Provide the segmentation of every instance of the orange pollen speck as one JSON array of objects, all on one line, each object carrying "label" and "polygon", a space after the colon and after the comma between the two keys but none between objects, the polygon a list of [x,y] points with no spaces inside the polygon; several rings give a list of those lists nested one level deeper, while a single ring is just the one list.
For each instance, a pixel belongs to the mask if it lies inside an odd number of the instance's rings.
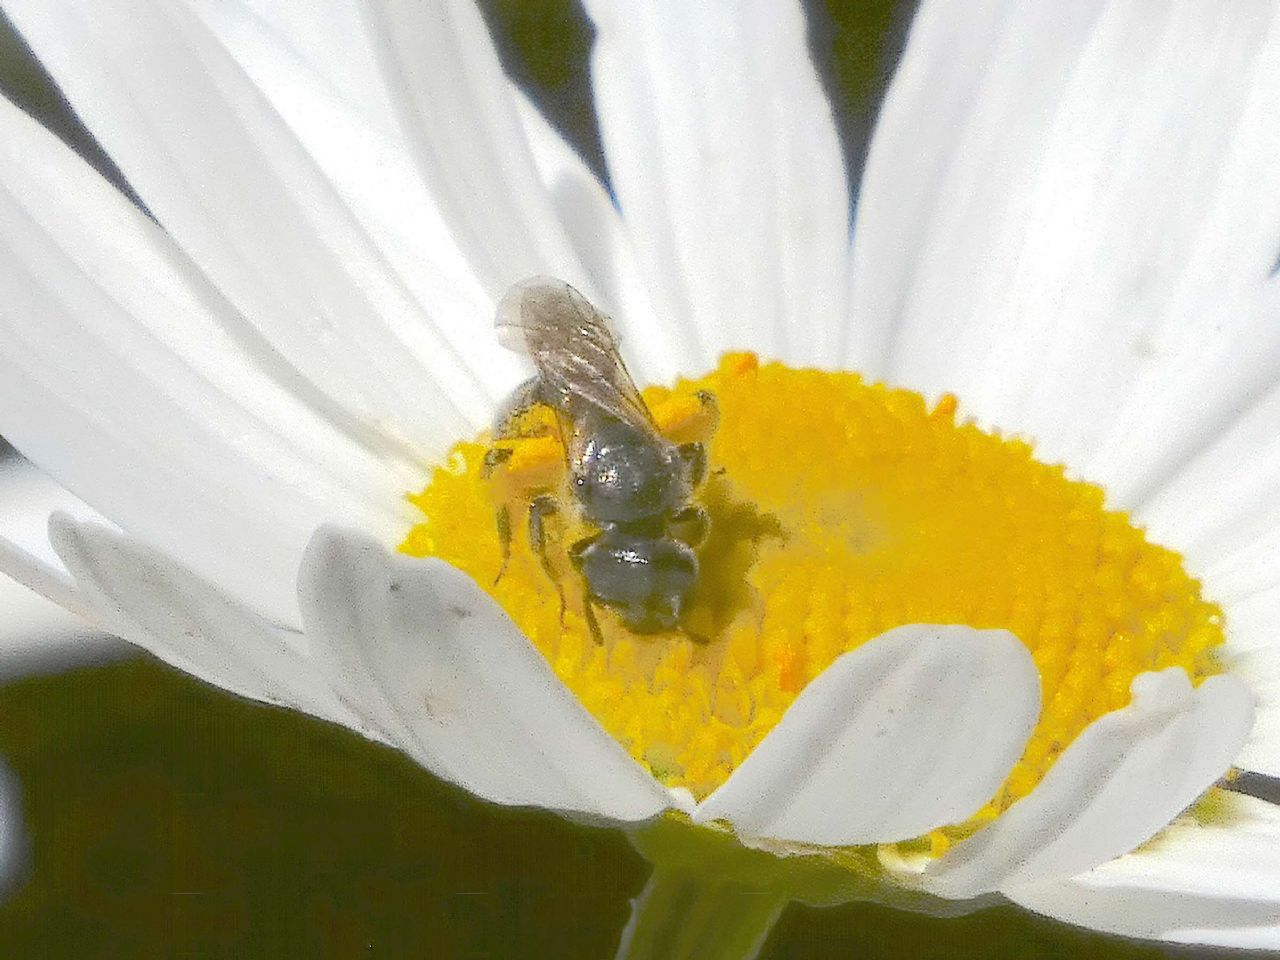
[{"label": "orange pollen speck", "polygon": [[[855,374],[792,369],[741,353],[726,355],[717,370],[701,379],[644,391],[658,424],[676,442],[712,428],[698,419],[697,391],[713,392],[721,414],[710,445],[710,476],[695,497],[711,516],[711,533],[699,551],[699,582],[680,632],[635,637],[601,607],[602,646],[593,641],[584,622],[582,583],[565,556],[566,546],[593,529],[578,516],[564,479],[559,443],[511,454],[556,488],[564,519],[549,541],[549,559],[568,601],[562,624],[558,588],[529,546],[519,502],[513,503],[513,551],[503,577],[494,503],[519,494],[481,475],[489,438],[462,441],[413,501],[425,515],[400,547],[406,554],[439,556],[467,572],[500,603],[600,723],[663,782],[703,797],[723,781],[775,724],[805,685],[840,655],[894,627],[910,623],[955,623],[1010,630],[1027,645],[1041,673],[1042,719],[1003,788],[969,825],[989,819],[1032,789],[1063,749],[1095,718],[1128,703],[1130,682],[1138,673],[1180,665],[1195,683],[1218,670],[1213,653],[1223,639],[1221,611],[1204,599],[1176,553],[1148,542],[1124,513],[1104,509],[1103,491],[1035,460],[1029,444],[956,422],[957,399],[947,394],[930,410],[919,394],[866,383]],[[939,832],[927,842],[936,851],[950,841]]]}]

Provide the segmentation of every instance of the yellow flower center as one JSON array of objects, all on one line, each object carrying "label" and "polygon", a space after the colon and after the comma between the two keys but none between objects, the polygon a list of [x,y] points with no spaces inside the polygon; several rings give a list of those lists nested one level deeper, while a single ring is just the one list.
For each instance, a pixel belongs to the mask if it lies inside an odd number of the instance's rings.
[{"label": "yellow flower center", "polygon": [[[912,623],[953,623],[1010,630],[1028,646],[1042,676],[1043,714],[1022,758],[976,823],[991,817],[1031,790],[1066,746],[1093,720],[1128,703],[1130,681],[1141,672],[1180,665],[1196,682],[1217,670],[1213,651],[1223,640],[1221,611],[1204,599],[1176,553],[1148,542],[1124,513],[1105,509],[1103,491],[1034,459],[1029,444],[955,421],[956,401],[950,395],[931,410],[918,393],[865,383],[858,375],[757,365],[750,354],[732,354],[703,379],[644,391],[657,420],[677,440],[699,389],[715,394],[721,419],[709,447],[711,475],[695,496],[711,516],[711,533],[699,551],[699,580],[681,632],[633,636],[607,609],[598,608],[604,644],[595,643],[584,621],[582,580],[565,556],[566,546],[589,531],[562,480],[557,491],[563,520],[551,532],[547,552],[554,579],[530,547],[520,509],[513,510],[511,559],[502,575],[493,481],[482,476],[488,437],[460,442],[423,492],[410,497],[426,516],[400,547],[406,554],[439,556],[468,573],[500,603],[592,715],[661,781],[703,797],[723,782],[770,730],[804,687],[836,658],[895,626]],[[558,588],[567,596],[563,623]]]}]

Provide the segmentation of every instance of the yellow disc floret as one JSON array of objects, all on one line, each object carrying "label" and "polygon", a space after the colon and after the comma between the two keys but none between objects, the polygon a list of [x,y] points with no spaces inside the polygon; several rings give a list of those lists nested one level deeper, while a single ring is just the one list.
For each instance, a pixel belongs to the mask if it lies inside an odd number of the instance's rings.
[{"label": "yellow disc floret", "polygon": [[[930,409],[919,394],[866,383],[856,375],[756,365],[751,355],[732,354],[709,377],[644,392],[659,424],[676,440],[698,427],[698,390],[714,393],[721,417],[710,446],[711,475],[696,497],[711,515],[711,534],[699,551],[700,579],[680,633],[633,637],[606,611],[600,611],[604,644],[594,643],[582,616],[582,587],[569,563],[553,563],[568,603],[562,615],[558,586],[531,551],[518,518],[513,525],[512,557],[502,576],[493,480],[483,477],[487,437],[461,442],[424,491],[411,497],[426,516],[401,545],[407,554],[439,556],[465,571],[494,596],[599,722],[662,781],[703,797],[721,783],[771,729],[804,686],[840,655],[896,626],[912,623],[952,623],[1010,630],[1027,645],[1040,671],[1044,712],[1024,755],[977,822],[989,818],[1032,789],[1063,749],[1095,718],[1128,703],[1130,682],[1138,673],[1180,665],[1196,682],[1216,670],[1213,651],[1223,640],[1221,610],[1205,600],[1176,553],[1148,542],[1125,514],[1104,508],[1103,491],[1033,459],[1031,445],[955,421],[957,402],[950,395]],[[551,549],[560,553],[584,528],[569,491],[560,489],[567,527]],[[939,853],[947,838],[937,833],[929,848]]]}]

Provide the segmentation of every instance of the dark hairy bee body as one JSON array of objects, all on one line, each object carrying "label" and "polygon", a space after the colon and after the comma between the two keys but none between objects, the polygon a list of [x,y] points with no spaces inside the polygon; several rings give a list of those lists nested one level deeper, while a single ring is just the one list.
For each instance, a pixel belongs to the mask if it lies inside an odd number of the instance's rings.
[{"label": "dark hairy bee body", "polygon": [[[567,283],[536,277],[512,288],[499,308],[498,327],[509,345],[531,357],[539,374],[514,391],[495,423],[495,441],[518,434],[523,414],[539,403],[555,411],[572,496],[583,520],[598,530],[568,547],[568,557],[583,579],[586,599],[584,611],[594,636],[601,638],[591,603],[600,603],[614,610],[630,631],[643,633],[675,629],[699,577],[695,549],[707,530],[706,513],[690,500],[706,472],[706,453],[701,442],[675,444],[662,435],[623,364],[606,318]],[[545,491],[530,500],[529,541],[553,579],[556,571],[547,554],[547,520],[561,508],[553,493]],[[510,518],[505,504],[499,512],[499,528],[506,554],[510,543]],[[495,446],[490,452],[493,469],[509,454]]]}]

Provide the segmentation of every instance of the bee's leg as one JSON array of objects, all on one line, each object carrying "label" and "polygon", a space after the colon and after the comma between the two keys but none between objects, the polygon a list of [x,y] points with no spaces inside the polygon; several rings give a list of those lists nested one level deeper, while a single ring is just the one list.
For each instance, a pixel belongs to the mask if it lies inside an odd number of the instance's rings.
[{"label": "bee's leg", "polygon": [[682,628],[683,633],[691,640],[695,643],[701,646],[705,646],[709,645],[711,641],[710,637],[693,631],[686,628]]},{"label": "bee's leg", "polygon": [[603,645],[604,641],[603,635],[596,616],[592,599],[589,592],[584,596],[583,611],[584,615],[591,637],[597,646]]},{"label": "bee's leg", "polygon": [[500,447],[495,446],[488,449],[485,453],[479,473],[481,479],[490,479],[499,466],[509,461],[514,453],[514,449],[508,446]]},{"label": "bee's leg", "polygon": [[703,420],[703,425],[701,433],[698,439],[704,443],[710,440],[718,428],[720,417],[719,403],[714,393],[705,389],[701,389],[696,392],[695,396],[702,408]]},{"label": "bee's leg", "polygon": [[656,405],[651,411],[660,432],[674,443],[679,444],[694,441],[708,441],[715,433],[719,419],[718,404],[714,395],[708,390],[700,390],[691,395],[680,393],[670,396]]},{"label": "bee's leg", "polygon": [[[493,582],[497,584],[506,572],[510,559],[512,538],[509,507],[504,503],[496,510],[496,525],[501,553],[501,562],[499,570]],[[480,478],[488,480],[501,465],[509,461],[514,451],[509,447],[492,447],[486,451],[480,469]]]},{"label": "bee's leg", "polygon": [[534,406],[543,403],[542,381],[537,375],[523,382],[503,401],[493,421],[493,435],[497,438],[509,437],[515,434],[513,427],[520,417]]},{"label": "bee's leg", "polygon": [[696,488],[701,485],[707,474],[708,466],[708,457],[705,445],[701,442],[694,441],[682,444],[677,448],[679,454],[685,465],[692,486]]},{"label": "bee's leg", "polygon": [[672,515],[668,522],[668,530],[672,536],[695,549],[702,545],[708,535],[710,526],[710,517],[706,510],[697,504],[690,504]]},{"label": "bee's leg", "polygon": [[561,625],[565,622],[566,606],[566,597],[560,577],[548,553],[548,538],[547,521],[559,513],[559,505],[551,495],[542,495],[535,498],[530,504],[528,526],[530,543],[544,570],[555,585],[559,596]]},{"label": "bee's leg", "polygon": [[[604,639],[594,609],[593,599],[590,584],[584,581],[583,612],[591,636],[597,645],[603,645]],[[569,558],[573,565],[581,572],[583,564],[583,557],[586,551],[600,538],[601,534],[597,533],[583,538],[572,545],[568,551]]]},{"label": "bee's leg", "polygon": [[496,586],[507,570],[511,556],[512,535],[510,511],[508,505],[504,504],[496,511],[496,524],[501,552],[501,562],[499,570],[492,583]]}]

